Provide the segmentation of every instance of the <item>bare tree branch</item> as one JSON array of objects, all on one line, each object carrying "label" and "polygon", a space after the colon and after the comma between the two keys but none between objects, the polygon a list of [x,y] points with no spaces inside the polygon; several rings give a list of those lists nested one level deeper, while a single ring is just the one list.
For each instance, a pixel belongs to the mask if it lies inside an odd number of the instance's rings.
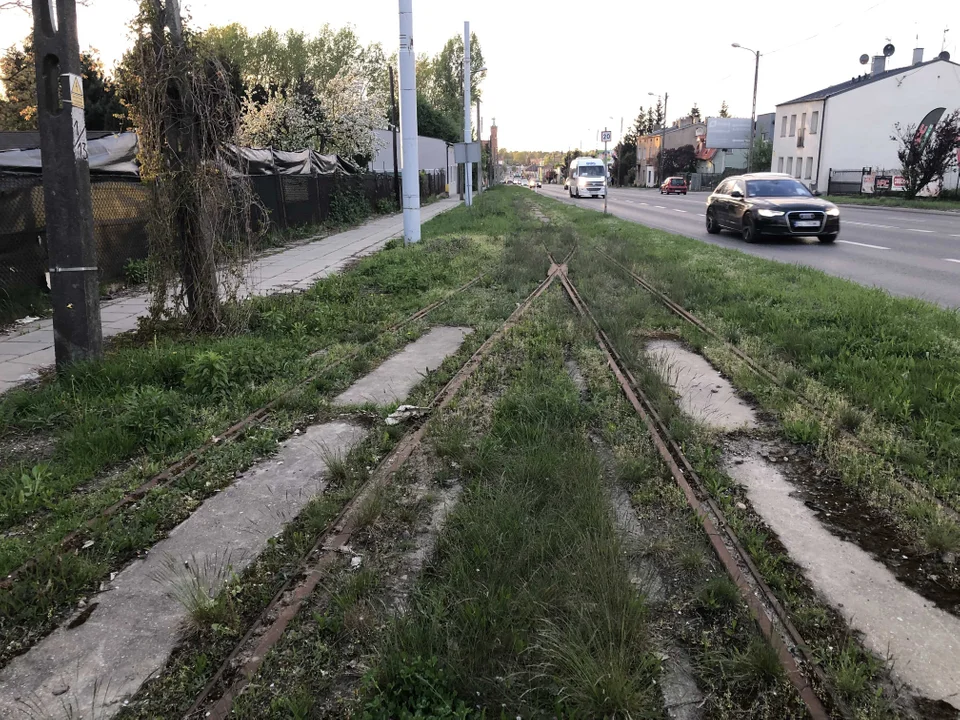
[{"label": "bare tree branch", "polygon": [[0,12],[16,9],[26,12],[30,12],[33,4],[28,0],[0,0]]}]

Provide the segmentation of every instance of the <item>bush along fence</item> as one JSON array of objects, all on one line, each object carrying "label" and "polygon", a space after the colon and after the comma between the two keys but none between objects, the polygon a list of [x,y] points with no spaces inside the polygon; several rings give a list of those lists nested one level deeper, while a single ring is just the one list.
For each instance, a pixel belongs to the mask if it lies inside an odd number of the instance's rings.
[{"label": "bush along fence", "polygon": [[[339,225],[357,223],[372,213],[397,211],[393,174],[363,173],[351,174],[338,170],[329,174],[263,174],[247,176],[260,202],[252,208],[255,220],[273,231],[326,222]],[[48,270],[42,178],[39,172],[0,172],[0,306],[10,303],[19,296],[46,292]],[[151,187],[134,176],[91,173],[95,239],[101,283],[125,281],[125,270],[131,263],[145,259],[149,251],[147,227]],[[446,182],[445,172],[421,173],[421,196],[425,198],[444,194]]]}]

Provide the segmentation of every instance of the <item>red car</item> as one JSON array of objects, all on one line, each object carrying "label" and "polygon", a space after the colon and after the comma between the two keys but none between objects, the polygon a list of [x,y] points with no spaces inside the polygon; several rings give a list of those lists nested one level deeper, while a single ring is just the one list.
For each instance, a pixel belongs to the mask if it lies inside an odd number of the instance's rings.
[{"label": "red car", "polygon": [[660,194],[667,194],[678,193],[686,195],[688,190],[688,186],[684,177],[669,177],[660,185]]}]

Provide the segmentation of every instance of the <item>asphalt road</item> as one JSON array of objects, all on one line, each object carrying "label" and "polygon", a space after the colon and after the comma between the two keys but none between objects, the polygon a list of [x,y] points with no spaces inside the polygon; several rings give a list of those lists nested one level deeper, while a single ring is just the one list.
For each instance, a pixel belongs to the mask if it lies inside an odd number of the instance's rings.
[{"label": "asphalt road", "polygon": [[[748,245],[734,234],[707,235],[704,222],[705,193],[662,196],[656,190],[611,188],[608,200],[608,212],[620,218],[777,261],[806,265],[865,285],[880,287],[896,295],[920,298],[951,308],[960,308],[960,214],[882,209],[841,208],[841,234],[834,245],[822,245],[814,238],[779,238]],[[585,208],[602,211],[603,199],[570,199],[562,186],[546,185],[536,192]]]}]

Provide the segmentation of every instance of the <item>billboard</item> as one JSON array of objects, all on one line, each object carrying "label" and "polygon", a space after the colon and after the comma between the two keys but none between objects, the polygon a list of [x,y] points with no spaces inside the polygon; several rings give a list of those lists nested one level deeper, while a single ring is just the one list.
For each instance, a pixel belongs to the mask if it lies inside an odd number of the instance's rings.
[{"label": "billboard", "polygon": [[706,142],[705,147],[709,149],[749,149],[750,135],[752,121],[748,118],[707,118],[707,125]]}]

